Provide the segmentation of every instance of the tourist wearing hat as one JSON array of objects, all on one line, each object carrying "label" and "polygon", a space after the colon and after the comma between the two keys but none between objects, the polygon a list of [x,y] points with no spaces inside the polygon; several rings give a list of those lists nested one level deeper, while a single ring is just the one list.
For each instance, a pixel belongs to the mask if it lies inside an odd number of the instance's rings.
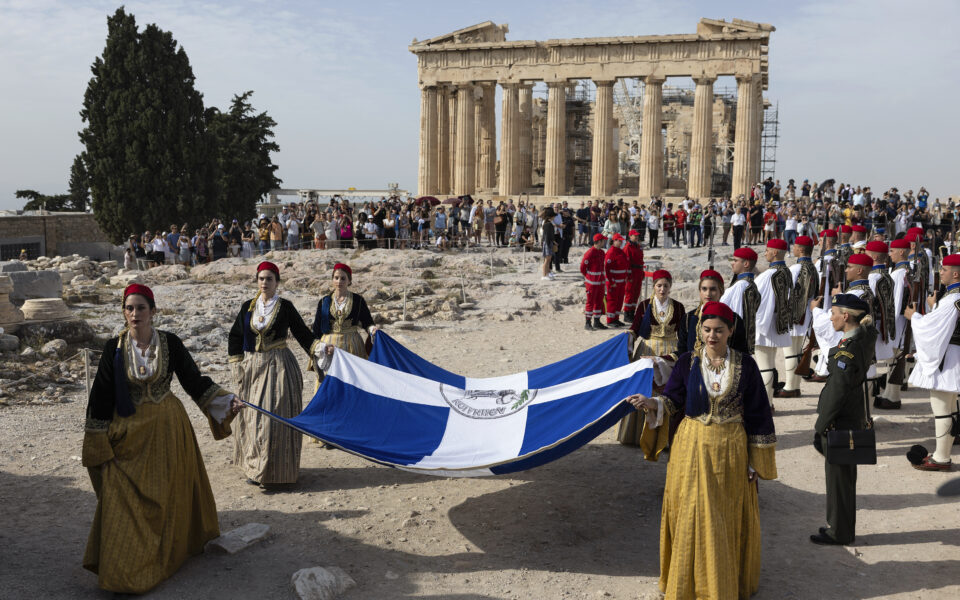
[{"label": "tourist wearing hat", "polygon": [[629,262],[629,269],[626,277],[623,308],[624,321],[628,323],[632,322],[638,301],[642,293],[642,287],[644,276],[644,255],[639,243],[640,234],[638,230],[630,229],[628,239],[623,248]]},{"label": "tourist wearing hat", "polygon": [[758,590],[762,547],[756,478],[771,479],[777,478],[775,426],[757,365],[750,356],[730,348],[728,343],[735,318],[732,310],[721,302],[709,302],[703,306],[700,334],[705,343],[701,349],[680,355],[662,394],[651,398],[638,394],[624,399],[646,413],[641,446],[647,460],[656,460],[667,444],[670,422],[675,415],[683,415],[672,441],[662,502],[659,588],[667,598],[748,598]]},{"label": "tourist wearing hat", "polygon": [[[668,377],[678,354],[678,331],[686,316],[683,305],[669,296],[672,285],[672,275],[667,271],[662,269],[654,272],[651,276],[653,284],[653,295],[638,304],[630,329],[632,334],[638,341],[633,356],[633,361],[643,357],[653,358],[656,365],[657,376],[655,382],[662,385]],[[625,445],[639,445],[643,427],[642,415],[632,412],[621,420],[618,431],[618,441]]]},{"label": "tourist wearing hat", "polygon": [[[702,309],[709,302],[719,302],[724,290],[724,281],[720,273],[711,269],[700,272],[698,287],[699,298],[700,302],[696,308],[688,312],[678,327],[678,344],[677,355],[693,351],[703,346],[701,331]],[[733,326],[728,345],[739,352],[748,353],[748,349],[745,326],[741,317],[737,313],[732,313],[734,318]]]},{"label": "tourist wearing hat", "polygon": [[727,305],[743,319],[749,354],[753,354],[756,341],[756,324],[755,317],[761,301],[759,292],[754,282],[754,270],[758,256],[756,252],[748,247],[742,247],[734,250],[731,262],[731,267],[734,277],[733,282],[723,295],[720,301]]},{"label": "tourist wearing hat", "polygon": [[930,390],[930,402],[934,418],[935,442],[935,452],[923,458],[914,468],[929,471],[948,471],[952,469],[951,453],[955,435],[952,427],[960,412],[957,397],[960,392],[960,254],[953,254],[944,258],[940,267],[940,279],[947,289],[940,300],[933,303],[929,312],[921,315],[914,302],[906,308],[904,315],[911,325],[916,343],[915,364],[909,379],[910,386]]},{"label": "tourist wearing hat", "polygon": [[206,542],[220,535],[216,506],[191,421],[179,399],[170,391],[173,374],[206,417],[215,440],[231,435],[230,423],[243,404],[202,373],[178,336],[152,327],[157,309],[153,293],[146,285],[132,284],[124,290],[121,308],[125,324],[124,331],[106,342],[88,400],[81,464],[87,468],[96,496],[96,509],[82,565],[97,574],[100,588],[120,593],[143,594],[175,573],[188,557],[202,553]]},{"label": "tourist wearing hat", "polygon": [[[908,322],[903,315],[910,298],[910,262],[908,258],[910,250],[910,243],[904,238],[892,240],[889,246],[889,258],[893,265],[890,275],[893,282],[893,303],[895,322],[893,345],[895,359],[894,364],[904,359],[904,376],[908,377],[912,362],[906,362],[905,355],[911,353],[911,348],[904,346],[904,337]],[[895,383],[889,382],[889,373],[885,385],[879,394],[880,398],[875,405],[879,408],[886,408],[895,409],[901,407],[901,383]]]},{"label": "tourist wearing hat", "polygon": [[627,276],[630,270],[630,261],[622,248],[624,237],[618,233],[614,233],[611,238],[611,244],[605,255],[604,264],[604,273],[606,285],[606,312],[607,326],[615,328],[624,327],[624,323],[619,319],[623,302]]},{"label": "tourist wearing hat", "polygon": [[790,333],[793,317],[790,299],[790,293],[793,286],[792,276],[784,260],[787,249],[787,243],[779,238],[773,238],[767,241],[764,256],[770,266],[756,278],[755,283],[761,299],[755,318],[756,336],[754,356],[759,367],[767,391],[767,395],[772,401],[777,384],[781,380],[776,365],[778,349],[786,354],[791,345]]},{"label": "tourist wearing hat", "polygon": [[[839,343],[844,335],[834,328],[830,320],[831,312],[819,306],[815,308],[811,305],[813,316],[813,327],[821,353],[821,359],[818,363],[815,377],[810,380],[817,382],[825,382],[828,374],[828,361],[823,360],[823,353],[834,347]],[[872,259],[867,254],[855,254],[850,256],[845,272],[844,277],[848,282],[846,293],[859,297],[865,301],[869,312],[874,305],[873,294],[869,285],[868,277],[873,265]],[[876,368],[872,366],[867,378],[876,378]],[[832,289],[831,293],[835,295],[841,293],[840,287]],[[871,313],[871,322],[874,317]],[[819,304],[819,299],[814,301]]]},{"label": "tourist wearing hat", "polygon": [[789,268],[792,284],[790,295],[790,311],[791,315],[790,346],[784,357],[784,388],[775,392],[775,397],[794,398],[800,396],[800,382],[796,370],[803,352],[803,345],[809,336],[812,323],[812,314],[809,307],[810,301],[818,296],[820,278],[812,262],[813,240],[808,235],[796,236],[792,251],[797,262]]},{"label": "tourist wearing hat", "polygon": [[881,241],[871,241],[866,243],[865,252],[875,262],[868,276],[869,285],[874,298],[873,313],[878,334],[875,351],[878,374],[881,376],[872,392],[874,397],[874,407],[885,409],[899,409],[899,405],[888,401],[880,393],[893,359],[896,346],[896,326],[895,285],[888,267],[888,245]]},{"label": "tourist wearing hat", "polygon": [[[293,418],[302,411],[303,380],[299,364],[287,344],[288,333],[292,333],[295,339],[312,360],[324,357],[323,346],[306,325],[293,303],[279,295],[280,269],[273,263],[265,261],[258,265],[256,274],[257,292],[252,299],[243,302],[228,338],[228,353],[235,380],[242,396],[251,403],[282,417]],[[249,483],[267,488],[296,483],[298,479],[302,438],[299,432],[257,411],[251,411],[238,418],[234,463],[243,470]]]},{"label": "tourist wearing hat", "polygon": [[586,296],[585,315],[585,330],[606,329],[606,326],[602,324],[601,319],[603,312],[603,305],[605,278],[604,273],[605,255],[602,248],[606,240],[602,233],[595,233],[592,240],[593,245],[587,249],[582,258],[580,265],[580,271],[585,279]]},{"label": "tourist wearing hat", "polygon": [[[824,453],[827,433],[830,429],[847,430],[866,429],[866,399],[864,395],[864,383],[872,362],[877,331],[872,325],[869,303],[862,297],[854,294],[838,294],[833,300],[828,319],[840,339],[828,352],[829,375],[818,400],[814,445],[819,452]],[[825,459],[826,499],[826,527],[820,528],[819,533],[809,536],[812,542],[819,545],[849,545],[855,540],[857,465],[832,464]]]}]

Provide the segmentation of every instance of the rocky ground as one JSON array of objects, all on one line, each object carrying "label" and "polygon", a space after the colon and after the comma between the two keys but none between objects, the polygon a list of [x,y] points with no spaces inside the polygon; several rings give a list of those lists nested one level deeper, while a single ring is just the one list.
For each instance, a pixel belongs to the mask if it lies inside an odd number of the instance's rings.
[{"label": "rocky ground", "polygon": [[[270,525],[268,538],[234,555],[209,554],[192,559],[176,575],[148,595],[154,598],[294,598],[291,575],[303,567],[338,566],[357,582],[342,598],[448,598],[466,600],[513,598],[657,598],[659,514],[666,464],[644,462],[636,450],[618,445],[612,430],[563,460],[518,475],[478,479],[436,479],[377,466],[345,453],[305,443],[300,483],[290,492],[265,493],[248,485],[231,462],[232,440],[214,442],[199,411],[187,402],[217,501],[223,532],[252,522]],[[930,407],[920,392],[906,392],[903,410],[878,414],[879,465],[860,468],[857,543],[847,549],[812,546],[806,538],[824,523],[823,461],[810,445],[819,384],[804,384],[802,398],[776,401],[779,480],[760,483],[764,552],[760,599],[881,598],[956,598],[960,593],[960,503],[934,495],[937,485],[959,474],[922,473],[911,468],[903,455],[914,442],[933,447]],[[481,377],[525,370],[553,362],[607,339],[613,332],[583,332],[583,285],[574,263],[553,282],[541,281],[530,255],[484,249],[461,253],[418,251],[312,251],[272,254],[283,270],[282,290],[311,324],[318,295],[328,287],[331,265],[343,259],[354,268],[355,290],[363,294],[385,330],[425,358],[458,373]],[[0,598],[110,598],[79,565],[96,501],[79,460],[85,403],[81,345],[44,349],[50,340],[24,340],[0,362]],[[30,267],[68,271],[64,292],[73,312],[92,326],[96,339],[84,345],[96,349],[122,325],[118,299],[123,283],[138,278],[156,290],[159,326],[183,337],[203,370],[227,385],[226,337],[241,301],[252,295],[255,260],[231,259],[196,268],[162,267],[146,272],[118,273],[115,266],[76,260]],[[694,277],[706,264],[705,250],[648,251],[648,260],[662,260],[676,277],[675,296],[692,306],[695,290]],[[729,273],[725,257],[718,260],[719,271]]]}]

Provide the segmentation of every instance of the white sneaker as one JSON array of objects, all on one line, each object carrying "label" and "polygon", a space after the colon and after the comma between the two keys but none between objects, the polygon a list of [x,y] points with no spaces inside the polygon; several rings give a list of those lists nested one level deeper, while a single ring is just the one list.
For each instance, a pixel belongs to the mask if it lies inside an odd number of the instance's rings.
[{"label": "white sneaker", "polygon": [[542,279],[540,280],[552,281],[553,279],[553,277],[548,276],[544,276],[540,278]]},{"label": "white sneaker", "polygon": [[553,272],[551,272],[548,274],[548,278],[552,280],[555,279],[555,273]]}]

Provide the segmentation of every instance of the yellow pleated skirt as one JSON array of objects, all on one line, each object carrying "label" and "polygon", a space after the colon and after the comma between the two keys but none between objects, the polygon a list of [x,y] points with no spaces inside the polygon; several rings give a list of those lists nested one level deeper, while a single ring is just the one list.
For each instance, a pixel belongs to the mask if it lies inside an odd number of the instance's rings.
[{"label": "yellow pleated skirt", "polygon": [[667,599],[725,600],[749,597],[758,590],[761,559],[761,544],[757,486],[747,481],[748,449],[746,436],[741,422],[706,425],[696,419],[686,418],[680,424],[671,446],[662,511],[660,546],[661,572],[659,584]]},{"label": "yellow pleated skirt", "polygon": [[83,560],[83,567],[97,574],[100,587],[109,591],[140,594],[146,592],[175,573],[187,558],[201,553],[205,543],[219,535],[216,505],[192,426],[180,400],[168,393],[159,403],[146,402],[138,406],[134,415],[122,418],[115,416],[109,427],[108,436],[115,458],[89,470],[97,497],[97,506]]}]

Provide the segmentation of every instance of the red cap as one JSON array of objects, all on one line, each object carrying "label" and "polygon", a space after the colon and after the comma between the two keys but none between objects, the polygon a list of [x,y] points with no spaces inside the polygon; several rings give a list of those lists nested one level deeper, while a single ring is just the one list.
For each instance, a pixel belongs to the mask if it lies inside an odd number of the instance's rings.
[{"label": "red cap", "polygon": [[636,229],[632,229],[628,232],[628,236],[640,236],[639,231],[635,230]]},{"label": "red cap", "polygon": [[152,302],[154,302],[154,294],[150,288],[141,284],[134,283],[129,285],[124,289],[123,296],[124,302],[127,296],[135,294],[144,296]]},{"label": "red cap", "polygon": [[722,275],[718,272],[710,269],[706,269],[700,273],[699,279],[702,280],[708,278],[716,279],[722,283],[723,279]]},{"label": "red cap", "polygon": [[606,238],[603,234],[599,233],[598,233],[593,236],[593,241],[595,242],[605,240]]},{"label": "red cap", "polygon": [[778,250],[784,250],[784,251],[788,249],[787,243],[782,239],[778,238],[774,238],[767,241],[766,247]]},{"label": "red cap", "polygon": [[852,225],[851,228],[852,232],[865,233],[866,233],[866,229],[864,226],[858,225]]},{"label": "red cap", "polygon": [[952,254],[945,257],[942,262],[942,266],[960,267],[960,254]]},{"label": "red cap", "polygon": [[341,270],[347,273],[349,279],[352,281],[352,272],[351,268],[347,265],[343,263],[336,263],[334,266],[333,271]]},{"label": "red cap", "polygon": [[907,230],[907,234],[908,236],[912,234],[919,234],[922,238],[924,235],[924,229],[921,227],[912,227]]},{"label": "red cap", "polygon": [[798,236],[795,240],[795,244],[803,246],[812,247],[814,244],[813,240],[811,237],[803,235],[804,236]]},{"label": "red cap", "polygon": [[734,251],[733,256],[739,258],[751,261],[757,261],[758,257],[757,253],[749,247],[742,247]]},{"label": "red cap", "polygon": [[841,225],[840,228],[840,233],[852,233],[854,229],[850,226],[845,225]]},{"label": "red cap", "polygon": [[614,241],[622,241],[625,239],[621,234],[617,233],[614,233],[611,239]]},{"label": "red cap", "polygon": [[651,279],[655,282],[660,279],[669,279],[672,283],[672,275],[667,270],[661,269],[654,272]]},{"label": "red cap", "polygon": [[869,252],[888,253],[888,248],[887,244],[881,241],[871,241],[866,244],[865,250]]},{"label": "red cap", "polygon": [[865,254],[854,254],[849,257],[848,261],[848,265],[857,265],[871,267],[874,265],[874,261],[869,255]]},{"label": "red cap", "polygon": [[922,235],[918,233],[914,232],[908,232],[903,238],[909,243],[920,242],[922,241]]},{"label": "red cap", "polygon": [[263,261],[258,266],[256,271],[259,272],[265,270],[273,271],[279,281],[280,275],[279,267],[275,264],[271,262],[267,261]]},{"label": "red cap", "polygon": [[704,304],[701,314],[703,319],[707,319],[709,317],[719,317],[731,324],[735,322],[734,314],[730,307],[721,302],[712,301]]},{"label": "red cap", "polygon": [[905,238],[897,239],[893,240],[890,244],[890,248],[903,249],[910,249],[910,242]]},{"label": "red cap", "polygon": [[820,234],[821,237],[834,238],[838,237],[837,236],[837,232],[835,230],[831,229],[824,229]]}]

